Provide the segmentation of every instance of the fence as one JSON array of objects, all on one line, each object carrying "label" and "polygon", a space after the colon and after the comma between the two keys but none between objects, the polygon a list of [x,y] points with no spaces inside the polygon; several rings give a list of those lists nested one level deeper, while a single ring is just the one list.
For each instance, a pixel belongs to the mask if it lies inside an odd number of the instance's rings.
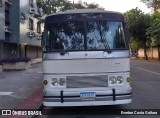
[{"label": "fence", "polygon": [[[160,55],[159,53],[158,46],[154,46],[154,47],[147,48],[147,55],[149,59],[159,59],[159,55]],[[138,52],[138,57],[140,58],[144,58],[145,57],[144,53],[144,49],[139,49]]]}]

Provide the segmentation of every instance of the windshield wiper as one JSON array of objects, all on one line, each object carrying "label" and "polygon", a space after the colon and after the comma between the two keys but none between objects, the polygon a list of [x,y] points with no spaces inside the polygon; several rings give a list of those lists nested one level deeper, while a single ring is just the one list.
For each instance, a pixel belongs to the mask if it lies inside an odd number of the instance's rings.
[{"label": "windshield wiper", "polygon": [[68,51],[69,50],[63,50],[60,52],[60,56],[61,54],[62,56],[66,54]]},{"label": "windshield wiper", "polygon": [[61,50],[60,55],[64,56],[62,55],[64,55],[71,49],[72,45],[70,46],[65,49]]},{"label": "windshield wiper", "polygon": [[102,42],[104,46],[108,53],[109,55],[111,52],[111,50],[106,37],[105,37],[103,33],[103,36],[101,30],[100,32],[101,42]]}]

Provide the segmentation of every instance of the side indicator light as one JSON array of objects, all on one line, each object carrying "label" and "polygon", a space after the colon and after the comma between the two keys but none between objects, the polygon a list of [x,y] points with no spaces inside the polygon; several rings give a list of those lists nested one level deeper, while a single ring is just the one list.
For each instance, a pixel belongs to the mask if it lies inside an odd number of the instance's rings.
[{"label": "side indicator light", "polygon": [[46,84],[47,86],[48,82],[47,80],[43,80],[42,84],[43,83],[45,86]]},{"label": "side indicator light", "polygon": [[126,80],[127,82],[131,82],[132,80],[129,76]]}]

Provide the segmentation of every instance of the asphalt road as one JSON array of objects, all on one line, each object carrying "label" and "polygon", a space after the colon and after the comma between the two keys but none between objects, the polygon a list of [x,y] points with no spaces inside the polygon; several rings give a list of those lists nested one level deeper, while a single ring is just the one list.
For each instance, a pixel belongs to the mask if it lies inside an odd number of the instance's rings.
[{"label": "asphalt road", "polygon": [[[14,71],[0,72],[0,109],[12,109],[16,108],[29,96],[40,87],[42,86],[42,65],[41,63],[39,64],[32,65],[30,69],[21,71]],[[26,109],[29,107],[25,106],[27,107],[24,106],[24,110],[26,107]]]},{"label": "asphalt road", "polygon": [[[106,115],[106,111],[109,110],[117,109],[120,110],[127,110],[134,109],[138,110],[145,109],[149,110],[152,109],[159,109],[160,112],[160,63],[155,63],[138,60],[132,60],[131,63],[131,73],[132,81],[131,85],[133,88],[133,102],[130,104],[125,105],[109,106],[88,107],[76,107],[56,108],[52,108],[46,107],[42,110],[47,112],[52,113],[60,112],[62,115],[39,116],[39,118],[160,118],[160,115]],[[72,115],[63,115],[66,114],[69,113]],[[96,114],[97,112],[97,116]]]}]

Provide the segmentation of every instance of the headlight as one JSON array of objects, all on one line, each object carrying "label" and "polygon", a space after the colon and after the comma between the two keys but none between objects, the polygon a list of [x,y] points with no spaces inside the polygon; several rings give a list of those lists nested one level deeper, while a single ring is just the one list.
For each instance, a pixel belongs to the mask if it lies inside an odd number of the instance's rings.
[{"label": "headlight", "polygon": [[116,77],[115,76],[111,76],[110,78],[109,76],[109,83],[111,84],[115,84],[116,82]]},{"label": "headlight", "polygon": [[124,81],[124,80],[123,76],[110,76],[109,79],[109,83],[108,81],[109,85],[110,86],[123,85]]},{"label": "headlight", "polygon": [[59,85],[61,86],[65,86],[66,85],[66,81],[65,78],[60,78],[59,81]]},{"label": "headlight", "polygon": [[123,77],[122,76],[118,76],[117,79],[117,84],[122,84],[123,82]]},{"label": "headlight", "polygon": [[53,78],[51,82],[53,86],[58,86],[58,79],[57,78]]}]

